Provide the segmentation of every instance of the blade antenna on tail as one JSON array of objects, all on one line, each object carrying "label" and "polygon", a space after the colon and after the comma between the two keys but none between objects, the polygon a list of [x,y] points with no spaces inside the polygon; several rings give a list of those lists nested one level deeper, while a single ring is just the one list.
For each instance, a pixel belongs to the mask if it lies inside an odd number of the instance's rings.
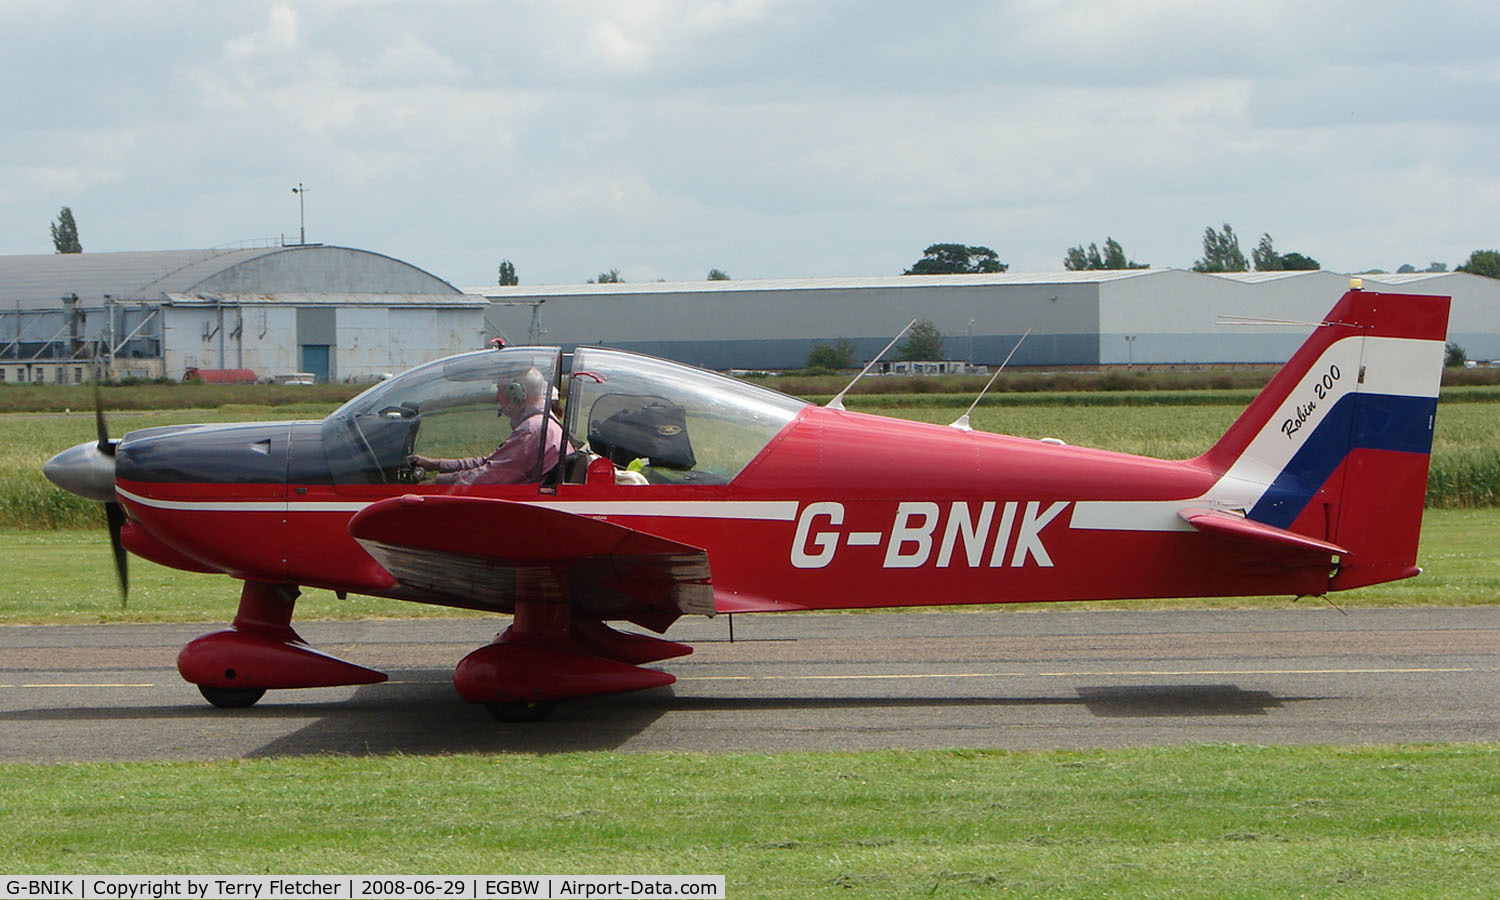
[{"label": "blade antenna on tail", "polygon": [[1032,329],[1028,328],[1021,336],[976,398],[963,415],[949,426],[955,428],[966,431],[971,431],[970,415],[1004,369],[1029,334]]},{"label": "blade antenna on tail", "polygon": [[846,393],[874,366],[917,321],[914,317],[861,371],[858,375],[824,406],[827,408],[844,411],[842,400]]},{"label": "blade antenna on tail", "polygon": [[1326,326],[1330,323],[1323,321],[1307,321],[1279,319],[1221,314],[1216,317],[1215,324],[1220,325],[1243,326],[1280,326],[1321,327]]}]

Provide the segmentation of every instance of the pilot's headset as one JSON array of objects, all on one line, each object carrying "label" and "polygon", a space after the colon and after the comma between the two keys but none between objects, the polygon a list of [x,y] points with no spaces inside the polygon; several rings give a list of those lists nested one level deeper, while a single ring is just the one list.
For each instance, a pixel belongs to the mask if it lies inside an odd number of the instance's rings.
[{"label": "pilot's headset", "polygon": [[505,407],[523,404],[526,398],[525,386],[518,380],[512,380],[504,384],[500,392],[506,403],[497,408],[496,417],[502,417],[506,416]]},{"label": "pilot's headset", "polygon": [[[545,382],[539,373],[533,369],[507,382],[502,389],[502,394],[509,405],[518,406],[524,405],[529,396],[540,395],[545,387]],[[537,383],[528,391],[528,384],[531,380]],[[506,413],[502,410],[497,410],[497,415],[502,416]]]}]

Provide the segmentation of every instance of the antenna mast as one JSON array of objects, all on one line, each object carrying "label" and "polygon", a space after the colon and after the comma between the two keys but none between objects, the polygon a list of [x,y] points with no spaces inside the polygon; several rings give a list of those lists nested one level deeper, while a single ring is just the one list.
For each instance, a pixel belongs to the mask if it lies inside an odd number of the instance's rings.
[{"label": "antenna mast", "polygon": [[842,399],[858,380],[863,377],[904,334],[916,323],[917,319],[913,318],[861,371],[858,375],[833,398],[825,404],[825,408],[844,410]]},{"label": "antenna mast", "polygon": [[300,181],[298,185],[292,189],[292,193],[298,196],[299,204],[299,245],[306,245],[305,222],[305,194],[307,190]]},{"label": "antenna mast", "polygon": [[966,431],[971,431],[970,415],[1004,369],[1029,334],[1032,329],[1028,328],[1019,339],[1005,359],[996,370],[979,394],[963,415],[949,426],[955,428]]}]

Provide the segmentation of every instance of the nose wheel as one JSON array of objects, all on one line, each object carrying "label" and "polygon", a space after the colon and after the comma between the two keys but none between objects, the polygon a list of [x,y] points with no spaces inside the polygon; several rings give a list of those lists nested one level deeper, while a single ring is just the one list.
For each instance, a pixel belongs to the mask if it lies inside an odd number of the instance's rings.
[{"label": "nose wheel", "polygon": [[265,688],[221,688],[204,685],[198,685],[198,689],[204,698],[213,705],[220,708],[246,708],[253,705],[265,695]]}]

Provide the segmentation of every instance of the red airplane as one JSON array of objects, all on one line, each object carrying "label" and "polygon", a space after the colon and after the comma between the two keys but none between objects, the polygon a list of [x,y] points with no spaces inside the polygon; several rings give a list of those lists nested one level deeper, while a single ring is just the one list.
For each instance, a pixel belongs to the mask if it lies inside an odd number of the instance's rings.
[{"label": "red airplane", "polygon": [[[1196,459],[1168,461],[823,408],[707,371],[614,349],[579,348],[568,359],[557,346],[492,349],[437,360],[370,388],[321,421],[147,428],[110,441],[100,413],[98,439],[60,453],[45,466],[48,477],[70,491],[105,502],[123,584],[124,549],[165,566],[230,575],[245,582],[233,626],[190,642],[178,655],[179,672],[217,706],[248,706],[270,689],[373,683],[386,675],[321,653],[305,643],[289,625],[300,586],[505,613],[514,619],[501,635],[457,664],[457,693],[505,720],[540,719],[561,700],[671,684],[675,676],[641,665],[691,653],[689,646],[610,625],[624,621],[661,634],[683,614],[1184,596],[1314,595],[1413,576],[1447,325],[1449,298],[1349,291],[1215,446]],[[496,402],[531,439],[522,483],[489,483],[486,455],[507,433]]]}]

